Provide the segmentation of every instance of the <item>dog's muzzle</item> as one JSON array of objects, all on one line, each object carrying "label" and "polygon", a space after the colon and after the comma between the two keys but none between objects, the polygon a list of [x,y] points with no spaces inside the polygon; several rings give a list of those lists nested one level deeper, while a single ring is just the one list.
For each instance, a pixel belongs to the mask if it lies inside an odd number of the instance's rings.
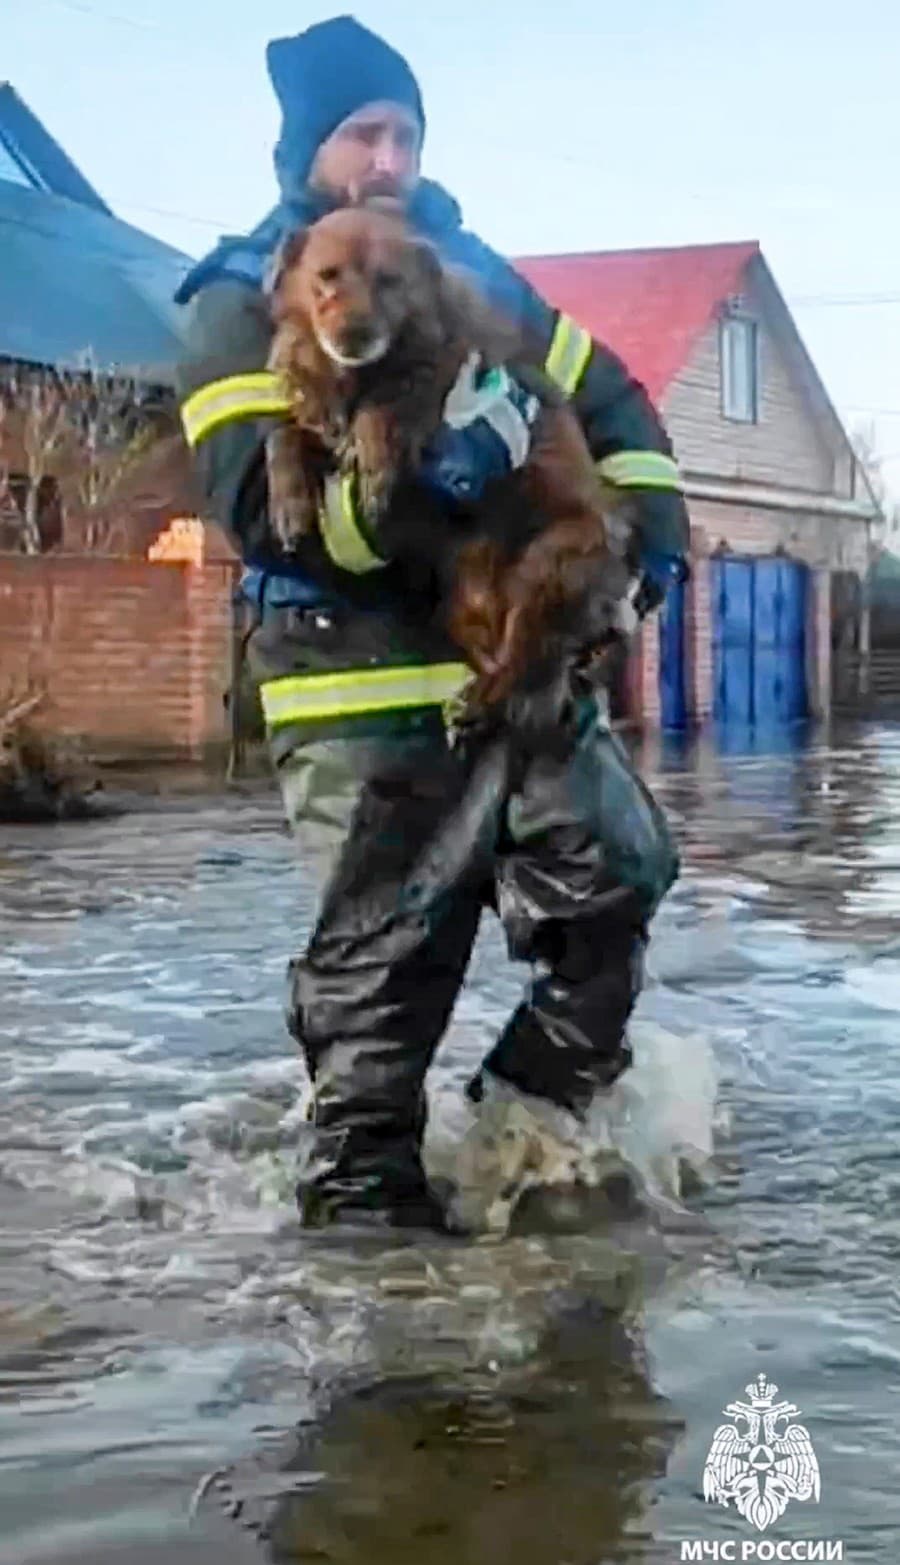
[{"label": "dog's muzzle", "polygon": [[338,343],[322,331],[317,333],[320,346],[325,354],[341,368],[357,368],[374,363],[383,358],[389,346],[389,336],[384,332],[373,334],[369,329],[353,328],[347,331]]}]

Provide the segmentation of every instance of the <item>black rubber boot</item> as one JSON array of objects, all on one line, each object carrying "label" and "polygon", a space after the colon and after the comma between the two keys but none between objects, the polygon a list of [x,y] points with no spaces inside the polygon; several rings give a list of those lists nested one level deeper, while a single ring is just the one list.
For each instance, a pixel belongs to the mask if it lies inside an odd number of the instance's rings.
[{"label": "black rubber boot", "polygon": [[569,924],[558,931],[559,949],[550,953],[550,969],[533,982],[529,996],[517,1009],[485,1061],[466,1088],[470,1101],[481,1102],[485,1070],[523,1093],[545,1100],[579,1117],[587,1111],[596,1092],[608,1088],[633,1062],[626,1028],[641,987],[645,941],[644,931],[618,927],[610,918]]},{"label": "black rubber boot", "polygon": [[371,1123],[340,1130],[324,1130],[317,1132],[309,1159],[309,1172],[298,1181],[296,1195],[303,1228],[345,1228],[370,1232],[425,1230],[434,1233],[452,1232],[440,1201],[428,1186],[419,1151],[425,1111],[421,1112],[413,1134],[375,1137]]},{"label": "black rubber boot", "polygon": [[420,1231],[430,1234],[446,1234],[456,1231],[449,1224],[442,1206],[426,1185],[414,1190],[389,1192],[375,1188],[367,1192],[356,1189],[342,1191],[324,1183],[297,1187],[297,1198],[302,1228],[309,1229],[345,1230],[349,1233],[373,1234]]}]

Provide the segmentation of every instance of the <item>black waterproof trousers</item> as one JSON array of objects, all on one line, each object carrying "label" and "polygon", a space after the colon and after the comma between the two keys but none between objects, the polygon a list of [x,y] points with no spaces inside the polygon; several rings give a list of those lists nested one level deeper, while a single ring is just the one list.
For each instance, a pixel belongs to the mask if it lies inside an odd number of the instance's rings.
[{"label": "black waterproof trousers", "polygon": [[[522,755],[501,735],[451,742],[440,706],[385,716],[281,724],[270,740],[287,816],[299,848],[303,878],[315,888],[316,912],[309,943],[290,965],[289,1025],[304,1054],[313,1085],[314,1117],[321,1152],[299,1201],[332,1206],[399,1206],[425,1189],[419,1151],[424,1124],[424,1078],[462,985],[482,912],[490,906],[500,918],[511,957],[534,964],[535,979],[482,1066],[521,1089],[578,1112],[630,1063],[625,1025],[639,991],[649,920],[679,871],[677,857],[665,820],[604,718],[602,702],[587,691],[579,700],[577,735],[566,759]],[[329,665],[322,648],[334,628],[315,612],[271,609],[249,643],[253,668],[261,683]],[[330,645],[347,649],[344,634]],[[480,1072],[469,1089],[478,1096]]]}]

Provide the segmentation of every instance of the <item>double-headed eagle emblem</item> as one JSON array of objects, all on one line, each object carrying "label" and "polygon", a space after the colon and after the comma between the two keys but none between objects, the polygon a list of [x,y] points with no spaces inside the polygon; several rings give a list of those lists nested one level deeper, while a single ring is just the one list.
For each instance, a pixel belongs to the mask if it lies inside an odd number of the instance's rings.
[{"label": "double-headed eagle emblem", "polygon": [[[713,1437],[703,1473],[703,1498],[728,1507],[732,1500],[741,1515],[761,1531],[782,1515],[791,1500],[820,1499],[820,1472],[807,1427],[789,1422],[800,1410],[789,1401],[774,1402],[778,1389],[761,1374],[745,1388],[750,1402],[732,1401],[722,1410],[736,1421],[718,1426]],[[777,1426],[783,1421],[785,1426],[779,1434]]]}]

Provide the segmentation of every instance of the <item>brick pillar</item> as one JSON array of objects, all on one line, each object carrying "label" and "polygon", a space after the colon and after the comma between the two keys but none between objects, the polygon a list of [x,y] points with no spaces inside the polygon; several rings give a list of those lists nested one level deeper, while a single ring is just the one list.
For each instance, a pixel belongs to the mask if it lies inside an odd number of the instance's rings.
[{"label": "brick pillar", "polygon": [[625,668],[624,683],[624,697],[625,713],[628,723],[640,724],[642,720],[642,697],[643,663],[640,635],[638,632],[631,643]]},{"label": "brick pillar", "polygon": [[686,701],[689,720],[700,725],[712,715],[714,702],[714,680],[712,634],[713,615],[712,594],[712,575],[707,536],[703,528],[691,526],[691,579],[687,586],[685,600]]},{"label": "brick pillar", "polygon": [[658,616],[654,613],[643,622],[640,633],[641,655],[640,709],[637,715],[640,722],[656,727],[660,724],[661,706],[659,682],[660,670],[660,632]]},{"label": "brick pillar", "polygon": [[827,720],[831,711],[831,575],[829,567],[818,567],[810,572],[810,591],[807,609],[807,641],[806,664],[808,702],[811,716]]},{"label": "brick pillar", "polygon": [[186,562],[175,566],[183,575],[186,628],[186,662],[185,675],[186,697],[186,728],[185,743],[191,760],[202,759],[206,737],[207,720],[206,701],[205,618],[204,570],[202,564]]}]

